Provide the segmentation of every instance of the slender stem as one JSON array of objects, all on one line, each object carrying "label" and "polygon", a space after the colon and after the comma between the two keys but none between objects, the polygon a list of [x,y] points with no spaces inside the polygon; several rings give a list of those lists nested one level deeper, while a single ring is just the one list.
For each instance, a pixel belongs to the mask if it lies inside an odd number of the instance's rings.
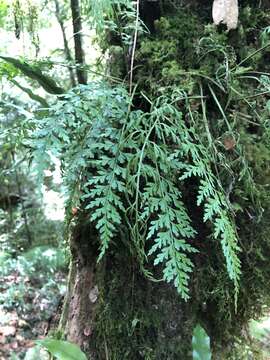
[{"label": "slender stem", "polygon": [[202,84],[200,84],[200,89],[202,112],[202,117],[204,124],[208,140],[209,146],[210,148],[213,144],[212,136],[211,134],[208,123],[206,112],[206,104],[204,100],[203,101],[204,96],[203,91]]},{"label": "slender stem", "polygon": [[138,34],[139,16],[139,8],[140,0],[137,0],[136,5],[136,14],[135,31],[133,44],[131,60],[130,73],[130,82],[129,89],[130,95],[132,92],[133,74],[134,66],[135,53],[136,49],[137,39]]},{"label": "slender stem", "polygon": [[254,56],[258,53],[264,50],[268,47],[270,47],[270,43],[267,43],[267,44],[261,47],[249,55],[245,58],[238,64],[231,70],[233,70],[241,65],[248,60]]}]

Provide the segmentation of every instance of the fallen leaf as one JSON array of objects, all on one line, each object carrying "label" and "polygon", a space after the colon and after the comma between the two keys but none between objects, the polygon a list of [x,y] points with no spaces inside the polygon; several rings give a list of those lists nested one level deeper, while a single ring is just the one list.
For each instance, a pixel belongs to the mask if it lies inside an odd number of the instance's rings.
[{"label": "fallen leaf", "polygon": [[4,335],[0,335],[0,344],[5,344],[6,340],[6,337]]},{"label": "fallen leaf", "polygon": [[18,322],[18,326],[21,328],[28,328],[26,327],[31,328],[31,327],[25,320],[21,319],[20,319]]},{"label": "fallen leaf", "polygon": [[223,140],[223,144],[226,150],[228,151],[233,149],[234,147],[235,149],[236,143],[235,139],[231,137],[228,137]]},{"label": "fallen leaf", "polygon": [[4,336],[14,336],[16,332],[16,328],[14,326],[10,326],[8,325],[6,326],[1,326],[0,329],[0,334],[2,334]]},{"label": "fallen leaf", "polygon": [[10,344],[12,349],[15,349],[13,350],[18,349],[18,342],[16,341]]},{"label": "fallen leaf", "polygon": [[24,337],[20,335],[16,335],[16,340],[21,343],[25,341]]},{"label": "fallen leaf", "polygon": [[35,346],[35,345],[34,341],[30,340],[28,341],[26,341],[24,347],[26,348],[30,348],[34,346]]}]

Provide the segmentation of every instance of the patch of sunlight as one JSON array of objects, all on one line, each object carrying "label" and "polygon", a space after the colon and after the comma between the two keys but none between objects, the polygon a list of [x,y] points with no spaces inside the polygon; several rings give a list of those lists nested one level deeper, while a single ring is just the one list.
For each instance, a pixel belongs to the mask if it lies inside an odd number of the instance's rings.
[{"label": "patch of sunlight", "polygon": [[260,340],[267,336],[269,336],[270,332],[270,315],[268,318],[268,316],[263,318],[262,319],[257,321],[255,320],[251,320],[249,325],[251,336],[258,340]]},{"label": "patch of sunlight", "polygon": [[45,170],[45,176],[52,177],[53,184],[58,186],[60,191],[56,191],[49,189],[44,185],[42,186],[43,202],[45,209],[45,214],[48,219],[53,220],[57,220],[64,221],[65,207],[64,203],[65,203],[63,195],[61,191],[62,182],[61,171],[61,161],[51,154],[54,165],[54,171],[49,170]]},{"label": "patch of sunlight", "polygon": [[51,249],[46,250],[43,254],[43,256],[51,258],[55,256],[56,254],[55,250]]},{"label": "patch of sunlight", "polygon": [[267,318],[263,321],[262,321],[260,325],[264,328],[266,328],[270,330],[270,317]]}]

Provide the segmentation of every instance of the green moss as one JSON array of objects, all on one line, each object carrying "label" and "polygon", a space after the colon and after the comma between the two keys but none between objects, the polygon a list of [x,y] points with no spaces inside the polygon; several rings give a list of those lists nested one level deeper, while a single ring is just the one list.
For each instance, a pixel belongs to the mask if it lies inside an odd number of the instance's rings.
[{"label": "green moss", "polygon": [[[134,264],[134,260],[123,255],[114,259],[111,253],[109,268],[117,267],[119,271],[113,275],[109,273],[110,282],[105,280],[102,290],[102,300],[99,304],[96,337],[95,342],[102,345],[97,350],[97,359],[104,359],[106,352],[111,360],[125,359],[136,360],[142,359],[153,360],[185,358],[190,359],[190,348],[191,340],[190,336],[193,326],[194,319],[191,315],[191,311],[181,301],[173,289],[166,285],[156,284],[144,278]],[[185,329],[181,328],[184,321]],[[184,307],[188,311],[183,311]]]},{"label": "green moss", "polygon": [[119,46],[111,46],[109,50],[110,57],[109,58],[109,62],[108,66],[110,70],[110,75],[113,77],[120,79],[124,76],[126,69],[125,59],[124,54],[123,48]]},{"label": "green moss", "polygon": [[156,83],[160,86],[168,85],[183,77],[183,70],[190,68],[194,61],[194,48],[198,33],[201,33],[203,28],[199,18],[190,12],[181,11],[174,16],[167,18],[162,18],[156,22],[156,36],[143,39],[139,44],[139,48],[136,58],[137,62],[144,64],[137,72],[137,79],[139,83],[145,83],[149,87],[149,91],[156,94]]}]

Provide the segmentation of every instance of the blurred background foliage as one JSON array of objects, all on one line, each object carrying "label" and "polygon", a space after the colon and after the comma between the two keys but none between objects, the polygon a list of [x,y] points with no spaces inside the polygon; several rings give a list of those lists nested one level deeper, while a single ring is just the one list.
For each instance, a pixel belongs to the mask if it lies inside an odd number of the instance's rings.
[{"label": "blurred background foliage", "polygon": [[[10,63],[0,61],[0,68],[0,190],[0,359],[9,359],[14,351],[22,358],[29,347],[33,346],[33,339],[43,336],[54,322],[54,317],[62,303],[65,292],[69,257],[63,238],[63,192],[59,170],[52,169],[46,173],[44,185],[39,184],[29,153],[29,146],[24,141],[32,124],[32,118],[38,119],[46,111],[44,107],[50,99],[34,80],[26,80],[22,72]],[[37,20],[37,8],[33,2],[25,2],[24,11],[14,13],[19,2],[0,0],[0,55],[10,54],[15,56],[34,55],[31,61],[36,62],[39,44],[37,26],[47,28],[50,24],[50,15],[54,14],[53,10],[54,4],[51,3],[41,22]],[[59,67],[59,71],[55,73],[55,78],[67,78],[64,68]],[[50,71],[52,65],[43,59],[38,67]],[[47,55],[51,55],[51,47],[43,44],[46,49]],[[56,37],[61,38],[60,30]],[[46,7],[45,1],[42,6]]]}]

